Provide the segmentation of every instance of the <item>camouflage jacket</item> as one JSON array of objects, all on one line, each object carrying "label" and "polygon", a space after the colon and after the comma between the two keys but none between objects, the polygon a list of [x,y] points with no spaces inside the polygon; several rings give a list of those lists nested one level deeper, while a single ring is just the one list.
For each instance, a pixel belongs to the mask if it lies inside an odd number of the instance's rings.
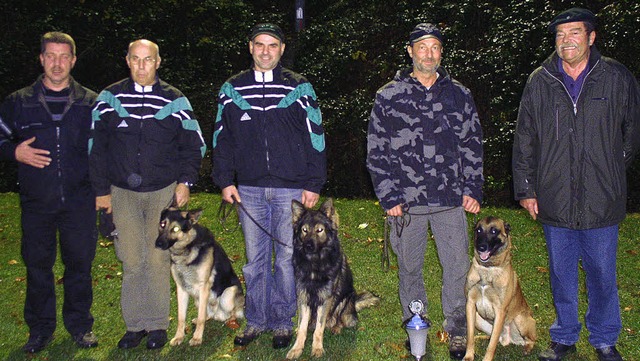
[{"label": "camouflage jacket", "polygon": [[443,67],[438,70],[439,78],[429,90],[410,75],[411,69],[400,70],[393,80],[378,90],[369,121],[367,167],[371,175],[376,194],[383,208],[387,210],[399,204],[409,206],[458,206],[462,204],[462,196],[467,195],[482,202],[483,163],[482,130],[470,90],[450,77]]}]

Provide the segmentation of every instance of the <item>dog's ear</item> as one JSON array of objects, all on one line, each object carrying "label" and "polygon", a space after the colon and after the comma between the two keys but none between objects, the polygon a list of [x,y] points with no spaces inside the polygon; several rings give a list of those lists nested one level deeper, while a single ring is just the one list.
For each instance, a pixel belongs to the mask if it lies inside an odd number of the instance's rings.
[{"label": "dog's ear", "polygon": [[509,235],[511,230],[511,227],[509,223],[504,222],[504,228],[506,235]]},{"label": "dog's ear", "polygon": [[294,199],[292,202],[291,206],[292,210],[292,221],[294,225],[299,219],[300,219],[302,215],[306,210],[303,204],[298,201]]},{"label": "dog's ear", "polygon": [[319,210],[324,214],[332,221],[333,225],[337,228],[339,224],[339,217],[337,213],[333,204],[333,198],[329,198],[321,205]]},{"label": "dog's ear", "polygon": [[192,223],[192,225],[197,223],[203,212],[203,210],[201,209],[195,209],[197,210],[192,210],[188,211],[188,218],[191,225]]}]

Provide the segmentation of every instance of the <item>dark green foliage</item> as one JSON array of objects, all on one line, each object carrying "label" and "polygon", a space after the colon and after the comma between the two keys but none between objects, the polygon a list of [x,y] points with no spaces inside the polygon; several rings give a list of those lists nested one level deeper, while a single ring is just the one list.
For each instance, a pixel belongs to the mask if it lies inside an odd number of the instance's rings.
[{"label": "dark green foliage", "polygon": [[[419,22],[434,22],[443,29],[445,37],[443,64],[455,78],[472,90],[482,123],[485,139],[485,199],[487,204],[513,205],[511,187],[511,147],[520,96],[528,75],[553,51],[553,38],[546,28],[550,19],[560,11],[573,6],[587,6],[601,18],[596,43],[603,54],[621,60],[635,75],[640,75],[640,4],[637,0],[527,1],[503,0],[424,1],[404,0],[306,0],[306,29],[299,34],[294,31],[294,1],[188,0],[159,0],[152,4],[119,0],[102,0],[57,2],[26,0],[0,3],[0,98],[32,82],[41,71],[38,59],[40,34],[52,30],[66,31],[75,38],[78,46],[78,60],[73,75],[85,86],[99,90],[129,74],[124,59],[129,41],[144,37],[157,42],[161,47],[162,64],[159,75],[183,91],[191,101],[209,146],[216,112],[216,95],[225,79],[250,65],[247,41],[248,30],[257,22],[270,21],[281,25],[288,39],[283,64],[305,75],[313,84],[320,99],[327,136],[329,177],[325,193],[345,197],[374,197],[365,164],[367,123],[376,90],[392,79],[397,70],[411,64],[405,48],[409,32]],[[629,177],[630,208],[640,210],[640,184],[632,181],[640,177],[640,161],[636,161]],[[209,178],[211,156],[207,153],[197,190],[216,190]],[[13,167],[4,165],[0,167],[0,192],[16,184],[6,175]]]}]

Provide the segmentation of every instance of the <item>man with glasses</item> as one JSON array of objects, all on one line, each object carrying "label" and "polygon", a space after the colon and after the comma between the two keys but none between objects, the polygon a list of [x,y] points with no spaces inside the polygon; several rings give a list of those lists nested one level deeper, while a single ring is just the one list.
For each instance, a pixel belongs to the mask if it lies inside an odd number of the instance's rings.
[{"label": "man with glasses", "polygon": [[0,133],[0,155],[3,159],[17,162],[20,187],[22,234],[22,255],[27,271],[27,281],[24,316],[30,331],[29,341],[23,347],[24,352],[35,353],[45,348],[51,340],[56,327],[56,300],[53,267],[56,259],[57,237],[59,233],[61,259],[64,266],[64,302],[62,313],[65,327],[80,348],[96,347],[98,343],[92,329],[94,320],[90,312],[93,297],[92,290],[91,265],[95,255],[97,238],[95,204],[95,197],[89,181],[89,163],[87,149],[91,123],[91,113],[97,94],[76,82],[70,74],[76,62],[76,44],[68,34],[50,31],[42,36],[40,59],[44,72],[35,83],[8,96],[0,108],[4,131]]},{"label": "man with glasses", "polygon": [[161,63],[158,45],[143,39],[131,42],[126,59],[130,72],[130,77],[111,85],[101,92],[93,113],[93,135],[90,150],[91,179],[96,195],[96,209],[112,213],[119,237],[114,242],[117,256],[122,263],[123,275],[121,294],[121,307],[126,330],[117,347],[125,349],[136,347],[148,335],[146,347],[150,349],[160,348],[166,343],[170,306],[170,264],[169,253],[156,248],[157,228],[162,210],[172,205],[182,207],[189,201],[190,186],[197,181],[200,164],[206,148],[199,127],[188,99],[177,89],[158,78],[156,72]]},{"label": "man with glasses", "polygon": [[513,148],[513,173],[515,197],[531,216],[542,223],[548,252],[551,287],[557,318],[550,328],[551,346],[539,355],[541,361],[559,360],[575,350],[581,328],[578,313],[579,261],[585,273],[588,298],[588,310],[585,317],[591,345],[595,347],[599,360],[623,360],[615,346],[622,327],[616,277],[616,261],[619,223],[624,219],[627,195],[625,168],[629,166],[638,149],[640,120],[640,90],[634,75],[619,62],[601,55],[594,44],[596,17],[590,10],[573,8],[560,13],[549,25],[549,30],[555,34],[555,51],[528,79],[521,100]]}]

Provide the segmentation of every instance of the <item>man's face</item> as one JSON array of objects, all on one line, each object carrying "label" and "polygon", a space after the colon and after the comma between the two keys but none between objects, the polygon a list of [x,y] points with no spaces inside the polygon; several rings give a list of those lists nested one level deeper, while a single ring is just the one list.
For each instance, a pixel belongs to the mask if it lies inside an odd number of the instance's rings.
[{"label": "man's face", "polygon": [[70,71],[75,66],[76,58],[72,53],[70,44],[58,43],[47,43],[45,46],[45,51],[40,54],[40,60],[44,70],[44,76],[43,81],[46,87],[53,90],[61,90],[65,88],[69,85],[70,77]]},{"label": "man's face", "polygon": [[250,52],[254,62],[255,70],[265,72],[274,69],[280,60],[286,45],[276,38],[266,34],[259,34],[251,41],[249,43]]},{"label": "man's face", "polygon": [[438,39],[430,37],[419,41],[407,47],[408,52],[413,61],[414,72],[425,73],[435,73],[441,61],[442,55],[442,45]]},{"label": "man's face", "polygon": [[556,30],[555,44],[557,53],[562,60],[570,65],[574,65],[586,60],[588,60],[590,52],[590,46],[595,39],[595,32],[593,31],[588,35],[585,24],[582,22],[571,22],[557,25]]},{"label": "man's face", "polygon": [[132,79],[137,83],[143,86],[151,85],[155,83],[156,71],[160,65],[161,59],[158,55],[157,51],[154,46],[142,42],[138,42],[131,47],[127,56],[126,59]]}]

